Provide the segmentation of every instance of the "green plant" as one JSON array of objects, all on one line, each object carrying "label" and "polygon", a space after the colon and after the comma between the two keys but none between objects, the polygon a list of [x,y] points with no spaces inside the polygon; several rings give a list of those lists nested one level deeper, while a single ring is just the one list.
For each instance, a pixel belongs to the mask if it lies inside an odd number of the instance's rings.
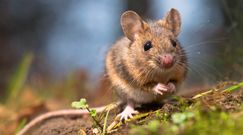
[{"label": "green plant", "polygon": [[165,113],[158,111],[160,110],[156,111],[156,113],[155,114],[158,119],[162,121],[166,121],[170,118],[169,117],[168,113],[164,112]]},{"label": "green plant", "polygon": [[149,135],[154,134],[152,135],[161,134],[160,130],[161,126],[161,124],[159,120],[152,120],[148,122],[148,124],[140,126],[136,126],[132,125],[131,128],[130,134],[136,134],[145,135]]},{"label": "green plant", "polygon": [[102,125],[101,125],[99,120],[96,118],[97,114],[96,110],[88,107],[90,106],[88,105],[86,99],[82,98],[78,101],[76,101],[72,102],[71,106],[74,108],[79,109],[86,109],[91,117],[95,123],[100,129],[102,132],[103,128]]},{"label": "green plant", "polygon": [[243,82],[241,82],[236,85],[234,85],[224,90],[224,92],[232,92],[237,90],[241,88],[242,86],[243,88]]},{"label": "green plant", "polygon": [[193,117],[194,117],[194,113],[190,112],[183,112],[179,113],[176,113],[172,114],[172,118],[171,116],[172,120],[173,123],[181,125],[189,119]]}]

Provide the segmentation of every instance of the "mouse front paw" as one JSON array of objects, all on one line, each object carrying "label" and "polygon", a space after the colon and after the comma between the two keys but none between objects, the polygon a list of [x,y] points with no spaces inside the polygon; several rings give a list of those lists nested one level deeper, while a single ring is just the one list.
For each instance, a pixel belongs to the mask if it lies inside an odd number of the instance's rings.
[{"label": "mouse front paw", "polygon": [[170,82],[166,85],[166,84],[159,83],[155,86],[153,88],[154,93],[156,94],[163,95],[165,93],[169,93],[167,92],[172,93],[174,93],[176,90],[176,88],[174,84]]},{"label": "mouse front paw", "polygon": [[174,83],[170,82],[167,84],[168,90],[168,92],[173,93],[177,92],[176,91],[176,87]]}]

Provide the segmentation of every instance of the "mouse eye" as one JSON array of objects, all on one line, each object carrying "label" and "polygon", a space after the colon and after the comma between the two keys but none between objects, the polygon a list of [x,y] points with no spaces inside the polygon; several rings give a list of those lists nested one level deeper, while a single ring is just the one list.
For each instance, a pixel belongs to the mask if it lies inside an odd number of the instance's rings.
[{"label": "mouse eye", "polygon": [[147,41],[144,45],[144,51],[147,51],[152,48],[152,44],[151,41]]},{"label": "mouse eye", "polygon": [[173,47],[176,47],[177,46],[177,42],[175,40],[171,39],[171,43]]}]

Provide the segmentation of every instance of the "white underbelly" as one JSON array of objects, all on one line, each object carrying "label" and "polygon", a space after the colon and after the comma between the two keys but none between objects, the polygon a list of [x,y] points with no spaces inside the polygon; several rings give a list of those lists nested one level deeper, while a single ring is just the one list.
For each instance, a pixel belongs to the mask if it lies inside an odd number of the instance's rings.
[{"label": "white underbelly", "polygon": [[154,101],[159,98],[159,96],[154,94],[155,93],[150,92],[146,92],[141,90],[133,90],[128,93],[129,98],[133,99],[135,102],[140,103],[150,103]]}]

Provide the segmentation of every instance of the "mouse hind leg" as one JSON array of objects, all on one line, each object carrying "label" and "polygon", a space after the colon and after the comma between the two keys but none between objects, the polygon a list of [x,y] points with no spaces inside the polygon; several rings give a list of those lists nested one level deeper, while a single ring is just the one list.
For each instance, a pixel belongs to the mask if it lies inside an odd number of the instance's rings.
[{"label": "mouse hind leg", "polygon": [[139,112],[135,110],[135,105],[134,101],[130,100],[128,100],[126,105],[124,109],[121,113],[116,116],[119,118],[121,119],[119,120],[126,120],[133,117],[134,114],[138,114]]},{"label": "mouse hind leg", "polygon": [[122,120],[126,120],[133,117],[133,115],[138,114],[139,112],[135,110],[135,106],[136,102],[133,100],[131,99],[133,98],[129,98],[128,92],[122,88],[118,86],[114,87],[116,86],[113,86],[114,90],[115,90],[116,94],[118,97],[123,103],[123,104],[125,107],[122,112],[117,115],[116,118],[116,119],[120,119],[122,122]]}]

